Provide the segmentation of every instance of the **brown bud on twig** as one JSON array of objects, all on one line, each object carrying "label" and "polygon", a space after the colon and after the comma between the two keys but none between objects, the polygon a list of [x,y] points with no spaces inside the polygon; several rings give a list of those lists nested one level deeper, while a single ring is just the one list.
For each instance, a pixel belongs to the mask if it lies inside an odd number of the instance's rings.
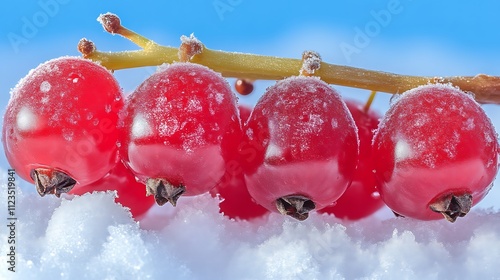
[{"label": "brown bud on twig", "polygon": [[98,18],[97,20],[101,23],[104,29],[111,34],[120,33],[119,31],[122,27],[121,25],[120,18],[116,15],[111,13],[107,13],[105,14],[101,14]]},{"label": "brown bud on twig", "polygon": [[79,52],[83,54],[84,58],[85,57],[93,53],[96,49],[95,45],[92,41],[85,39],[87,38],[82,38],[79,42],[77,47]]},{"label": "brown bud on twig", "polygon": [[304,51],[302,57],[302,67],[300,70],[300,75],[306,76],[310,76],[314,75],[315,71],[319,70],[321,66],[321,60],[320,54],[314,51]]},{"label": "brown bud on twig", "polygon": [[184,35],[181,36],[181,45],[179,48],[179,52],[178,54],[180,61],[184,62],[188,62],[189,61],[197,54],[203,53],[202,52],[204,47],[202,43],[193,35],[195,34],[191,34],[190,37],[188,37]]}]

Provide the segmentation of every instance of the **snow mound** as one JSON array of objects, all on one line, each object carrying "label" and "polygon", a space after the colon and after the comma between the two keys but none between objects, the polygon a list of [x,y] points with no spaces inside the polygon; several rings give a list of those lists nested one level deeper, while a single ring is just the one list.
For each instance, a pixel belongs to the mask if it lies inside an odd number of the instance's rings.
[{"label": "snow mound", "polygon": [[[428,279],[492,279],[498,277],[498,260],[500,256],[500,212],[475,209],[465,217],[453,224],[443,221],[424,222],[401,218],[382,219],[376,216],[356,222],[346,222],[327,215],[311,214],[308,220],[301,222],[276,214],[249,222],[230,220],[219,213],[217,200],[207,195],[181,198],[176,208],[169,206],[155,207],[138,223],[133,220],[128,210],[114,203],[114,193],[95,193],[72,198],[39,197],[33,192],[25,192],[18,187],[16,197],[16,272],[8,271],[5,266],[0,272],[0,279],[164,279],[168,277],[175,279]],[[0,232],[0,263],[6,266],[8,248],[6,231]],[[7,201],[7,185],[4,177],[1,186],[0,200]],[[6,207],[0,213],[1,220],[8,221]]]}]

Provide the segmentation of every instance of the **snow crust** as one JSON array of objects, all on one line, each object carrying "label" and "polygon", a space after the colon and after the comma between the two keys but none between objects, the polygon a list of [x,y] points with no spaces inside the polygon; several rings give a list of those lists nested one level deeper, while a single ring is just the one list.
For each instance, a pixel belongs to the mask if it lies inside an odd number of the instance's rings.
[{"label": "snow crust", "polygon": [[[476,209],[453,224],[443,221],[424,222],[401,218],[382,218],[378,215],[356,222],[347,222],[329,216],[313,213],[308,220],[301,222],[274,213],[265,218],[248,222],[230,220],[218,213],[217,200],[207,195],[180,199],[177,207],[155,207],[138,223],[134,222],[127,210],[113,201],[114,193],[97,193],[71,198],[39,197],[36,193],[17,188],[16,273],[1,268],[0,279],[256,279],[497,279],[500,254],[500,212]],[[7,201],[7,185],[4,177],[1,184],[0,200]],[[0,242],[1,251],[6,253],[8,242]],[[0,212],[1,220],[6,221],[7,208]],[[7,240],[7,233],[2,229],[0,240]],[[1,254],[0,263],[5,264],[8,256]]]}]

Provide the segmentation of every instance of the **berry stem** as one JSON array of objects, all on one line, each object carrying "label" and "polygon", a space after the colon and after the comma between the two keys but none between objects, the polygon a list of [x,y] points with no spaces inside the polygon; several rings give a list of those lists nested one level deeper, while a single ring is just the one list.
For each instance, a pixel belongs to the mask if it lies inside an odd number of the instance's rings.
[{"label": "berry stem", "polygon": [[365,113],[369,113],[368,112],[374,99],[376,95],[376,91],[371,91],[370,95],[368,99],[363,108],[363,112]]},{"label": "berry stem", "polygon": [[128,39],[138,46],[144,49],[152,48],[159,45],[155,43],[155,42],[129,29],[122,26],[119,17],[114,14],[110,13],[102,14],[98,17],[98,20],[106,31],[112,34],[118,34]]},{"label": "berry stem", "polygon": [[[327,83],[394,94],[398,94],[421,85],[432,83],[451,83],[465,91],[473,92],[477,101],[481,103],[493,103],[500,104],[500,77],[481,74],[473,76],[433,77],[404,75],[320,62],[320,67],[314,71],[314,75],[318,76]],[[299,75],[303,69],[303,59],[297,59],[214,50],[204,47],[202,52],[192,57],[191,62],[204,65],[222,74],[223,76],[254,80],[279,80],[291,76]],[[83,57],[99,62],[105,67],[111,70],[160,65],[164,63],[172,63],[179,60],[179,48],[160,45],[122,26],[118,17],[109,13],[98,18],[108,32],[119,34],[135,43],[143,49],[137,51],[109,52],[101,52],[96,49],[83,53]]]}]

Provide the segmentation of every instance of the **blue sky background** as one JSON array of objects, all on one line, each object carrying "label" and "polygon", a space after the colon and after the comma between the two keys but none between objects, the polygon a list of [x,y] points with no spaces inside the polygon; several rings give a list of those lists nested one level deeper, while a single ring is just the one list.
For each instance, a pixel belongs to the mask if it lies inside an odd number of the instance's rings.
[{"label": "blue sky background", "polygon": [[[10,89],[31,69],[49,59],[66,55],[80,55],[75,48],[80,38],[85,37],[95,42],[99,49],[114,51],[136,49],[135,45],[120,37],[110,35],[103,31],[96,19],[100,13],[113,12],[120,16],[124,25],[162,44],[179,46],[179,36],[194,33],[209,48],[298,58],[303,50],[310,49],[318,51],[327,62],[399,73],[422,75],[474,75],[478,73],[500,75],[500,16],[500,1],[415,1],[408,0],[340,1],[251,1],[247,0],[189,1],[97,1],[51,0],[30,1],[22,0],[7,0],[2,2],[0,14],[0,107],[3,112],[8,101]],[[125,91],[130,92],[152,73],[154,68],[116,71],[116,75]],[[481,205],[500,208],[500,190],[498,185]],[[271,82],[257,82],[255,95],[240,99],[245,103],[253,103]],[[366,99],[366,91],[338,87],[342,94],[351,98]],[[390,95],[379,94],[373,107],[381,111],[388,110]],[[499,131],[500,123],[497,105],[486,105],[485,109]],[[341,49],[351,45],[358,51],[348,55]],[[359,32],[364,32],[368,39],[360,43]],[[9,165],[1,156],[0,163],[3,169]]]}]

